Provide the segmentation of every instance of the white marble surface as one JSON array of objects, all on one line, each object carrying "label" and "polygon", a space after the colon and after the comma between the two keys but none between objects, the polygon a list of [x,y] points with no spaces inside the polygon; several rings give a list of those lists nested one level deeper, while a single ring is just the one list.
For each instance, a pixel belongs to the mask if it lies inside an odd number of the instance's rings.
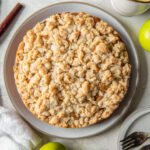
[{"label": "white marble surface", "polygon": [[[143,50],[140,46],[138,42],[138,32],[141,26],[144,22],[145,21],[150,18],[150,10],[146,12],[146,13],[139,16],[131,17],[125,17],[121,16],[114,11],[111,5],[110,0],[85,0],[83,1],[89,2],[98,6],[104,9],[120,20],[125,27],[128,31],[132,38],[137,48],[138,53],[140,58],[140,63],[141,67],[140,72],[141,76],[140,85],[138,89],[131,108],[128,114],[130,114],[133,110],[146,106],[150,105],[150,99],[149,101],[150,93],[150,53],[147,52]],[[55,2],[61,1],[63,0],[8,0],[0,0],[0,23],[12,8],[17,2],[23,3],[25,7],[18,17],[15,20],[4,35],[0,38],[0,105],[2,105],[8,108],[13,109],[6,92],[2,76],[2,68],[4,56],[7,46],[12,36],[21,22],[25,20],[28,16],[37,10],[43,7]],[[74,140],[67,140],[50,137],[49,138],[50,141],[58,141],[62,143],[70,149],[68,150],[117,150],[117,140],[119,132],[120,127],[122,122],[125,118],[124,118],[118,123],[112,127],[108,130],[96,136],[82,139]]]}]

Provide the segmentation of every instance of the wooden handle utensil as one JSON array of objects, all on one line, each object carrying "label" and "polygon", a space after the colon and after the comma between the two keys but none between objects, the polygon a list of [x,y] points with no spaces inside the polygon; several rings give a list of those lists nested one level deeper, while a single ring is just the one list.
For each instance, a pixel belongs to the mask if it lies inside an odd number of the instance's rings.
[{"label": "wooden handle utensil", "polygon": [[20,10],[23,6],[22,4],[18,3],[16,5],[8,15],[3,21],[0,25],[0,36],[4,33],[10,24],[16,16]]}]

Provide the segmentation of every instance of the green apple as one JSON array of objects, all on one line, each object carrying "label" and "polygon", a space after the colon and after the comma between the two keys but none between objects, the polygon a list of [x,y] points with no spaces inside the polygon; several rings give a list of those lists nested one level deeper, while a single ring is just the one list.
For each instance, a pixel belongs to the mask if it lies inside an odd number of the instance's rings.
[{"label": "green apple", "polygon": [[62,144],[55,142],[52,142],[48,143],[44,145],[39,149],[41,150],[67,150]]},{"label": "green apple", "polygon": [[142,47],[149,52],[150,52],[150,19],[148,19],[142,26],[139,32],[139,41]]}]

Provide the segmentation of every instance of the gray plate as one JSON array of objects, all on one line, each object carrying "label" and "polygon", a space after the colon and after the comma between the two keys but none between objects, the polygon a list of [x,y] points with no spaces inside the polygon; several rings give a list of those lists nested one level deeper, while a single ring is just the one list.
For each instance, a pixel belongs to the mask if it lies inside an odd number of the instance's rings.
[{"label": "gray plate", "polygon": [[[124,139],[127,136],[132,133],[136,131],[140,131],[150,133],[150,107],[148,108],[146,108],[140,109],[131,114],[125,121],[121,127],[119,136],[118,141],[118,150],[122,150],[120,140]],[[144,144],[138,147],[138,149],[139,149],[145,145],[150,144],[150,140],[147,140]],[[135,149],[137,149],[136,147]]]},{"label": "gray plate", "polygon": [[[3,68],[3,72],[5,84],[8,94],[12,103],[16,109],[25,120],[27,121],[34,127],[38,130],[46,134],[63,138],[79,138],[86,137],[97,134],[107,129],[117,122],[127,111],[128,110],[137,87],[139,79],[139,62],[136,50],[134,45],[129,35],[123,26],[113,17],[109,14],[97,7],[89,4],[78,2],[68,2],[64,3],[58,3],[41,9],[33,14],[23,22],[19,28],[18,28],[8,46],[5,56]],[[91,126],[79,129],[65,129],[52,126],[45,123],[41,121],[30,113],[26,108],[21,99],[20,96],[17,91],[14,79],[13,70],[13,66],[15,62],[15,57],[17,48],[19,43],[22,39],[26,32],[33,27],[36,23],[41,21],[53,14],[57,13],[66,12],[81,12],[79,11],[83,11],[87,12],[104,20],[114,27],[120,34],[122,38],[126,45],[129,55],[130,62],[132,66],[132,72],[131,76],[130,85],[128,92],[120,106],[110,118],[106,120]]]}]

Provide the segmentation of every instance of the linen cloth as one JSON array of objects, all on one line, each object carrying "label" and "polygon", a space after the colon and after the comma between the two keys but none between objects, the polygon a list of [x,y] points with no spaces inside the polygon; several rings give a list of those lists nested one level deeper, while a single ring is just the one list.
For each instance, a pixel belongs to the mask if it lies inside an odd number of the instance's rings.
[{"label": "linen cloth", "polygon": [[38,135],[34,133],[30,127],[26,124],[16,112],[12,111],[9,110],[5,108],[0,106],[0,149],[5,150],[31,150],[35,148],[36,146],[40,144],[41,140],[41,139]]}]

